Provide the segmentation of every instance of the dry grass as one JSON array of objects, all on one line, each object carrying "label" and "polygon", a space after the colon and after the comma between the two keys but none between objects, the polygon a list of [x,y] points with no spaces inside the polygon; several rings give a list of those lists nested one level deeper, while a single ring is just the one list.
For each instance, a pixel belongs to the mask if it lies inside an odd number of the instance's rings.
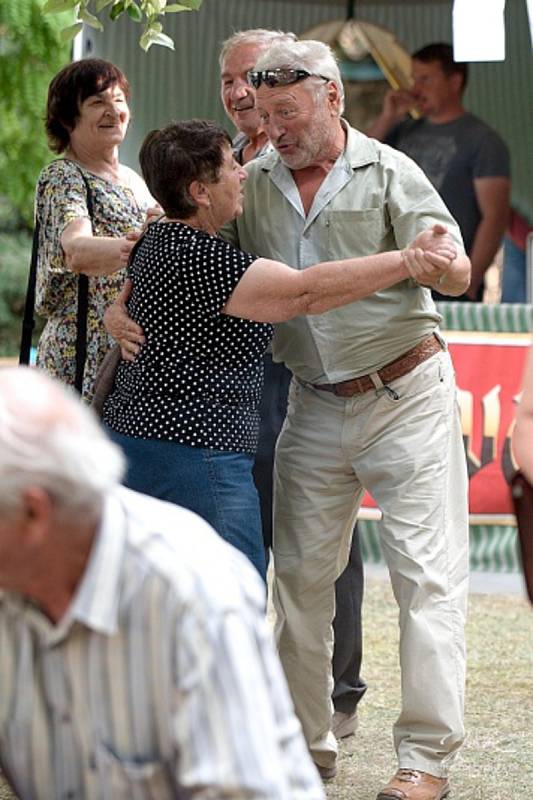
[{"label": "dry grass", "polygon": [[[451,800],[518,800],[533,797],[533,612],[522,598],[491,595],[471,595],[468,631],[469,659],[467,697],[467,720],[468,738],[453,769]],[[396,768],[390,731],[398,709],[399,697],[399,678],[397,654],[397,611],[388,585],[382,581],[370,580],[367,587],[365,605],[365,652],[364,675],[370,687],[360,709],[360,730],[350,745],[342,744],[338,778],[326,787],[329,800],[374,800],[377,792]],[[0,783],[0,800],[12,800],[12,795]]]},{"label": "dry grass", "polygon": [[[492,595],[471,595],[468,627],[467,740],[453,768],[451,779],[453,800],[517,800],[533,797],[533,612],[522,598]],[[351,745],[342,744],[338,778],[326,787],[329,800],[374,800],[377,792],[396,768],[392,744],[391,729],[398,711],[399,697],[399,674],[397,652],[397,610],[388,584],[376,580],[368,582],[365,604],[365,650],[364,675],[370,687],[360,707],[360,729]]]}]

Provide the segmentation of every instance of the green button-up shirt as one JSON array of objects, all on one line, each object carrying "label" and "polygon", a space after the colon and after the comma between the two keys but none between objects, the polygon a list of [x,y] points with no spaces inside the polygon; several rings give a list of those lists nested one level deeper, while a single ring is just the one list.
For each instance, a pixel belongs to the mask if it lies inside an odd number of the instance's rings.
[{"label": "green button-up shirt", "polygon": [[[245,250],[302,269],[319,262],[370,255],[407,246],[421,231],[437,222],[445,224],[462,252],[464,252],[459,228],[436,191],[417,165],[405,155],[358,132],[343,121],[347,134],[346,148],[322,183],[306,216],[291,172],[274,152],[250,162],[245,187],[244,213],[236,222],[224,229],[223,234]],[[276,326],[273,348],[274,359],[284,362],[300,379],[311,382],[336,382],[372,372],[398,357],[438,327],[440,320],[429,291],[419,287],[411,280],[404,281],[344,307],[314,316],[302,316]]]}]

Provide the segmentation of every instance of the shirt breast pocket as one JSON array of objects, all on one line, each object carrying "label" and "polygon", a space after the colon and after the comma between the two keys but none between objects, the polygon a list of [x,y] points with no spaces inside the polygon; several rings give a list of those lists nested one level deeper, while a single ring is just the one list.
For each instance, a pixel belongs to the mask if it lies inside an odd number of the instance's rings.
[{"label": "shirt breast pocket", "polygon": [[376,254],[382,250],[386,229],[383,210],[378,208],[356,210],[340,209],[329,211],[329,247],[332,259],[353,257]]},{"label": "shirt breast pocket", "polygon": [[125,757],[117,754],[104,744],[99,745],[97,758],[101,777],[108,791],[106,796],[113,800],[127,800],[156,797],[160,800],[172,800],[176,795],[172,788],[170,773],[164,762],[149,758],[131,757]]}]

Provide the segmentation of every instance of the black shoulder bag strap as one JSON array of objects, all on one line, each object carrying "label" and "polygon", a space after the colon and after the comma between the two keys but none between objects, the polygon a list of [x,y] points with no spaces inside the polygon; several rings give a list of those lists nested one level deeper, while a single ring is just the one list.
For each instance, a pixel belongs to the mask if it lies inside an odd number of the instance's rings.
[{"label": "black shoulder bag strap", "polygon": [[30,355],[32,339],[32,335],[35,325],[34,312],[37,263],[39,235],[40,224],[36,217],[33,235],[30,269],[26,294],[19,358],[19,364],[27,366],[30,362]]},{"label": "black shoulder bag strap", "polygon": [[[40,225],[38,217],[36,217],[33,237],[30,270],[26,295],[19,359],[20,364],[29,364],[33,330],[35,326],[34,312]],[[83,376],[86,358],[87,338],[88,294],[89,281],[87,276],[83,274],[78,274],[77,311],[76,356],[75,388],[81,395],[83,386]],[[77,168],[84,182],[86,190],[86,201],[89,216],[92,222],[94,209],[91,189],[85,175],[75,162],[71,161]]]}]

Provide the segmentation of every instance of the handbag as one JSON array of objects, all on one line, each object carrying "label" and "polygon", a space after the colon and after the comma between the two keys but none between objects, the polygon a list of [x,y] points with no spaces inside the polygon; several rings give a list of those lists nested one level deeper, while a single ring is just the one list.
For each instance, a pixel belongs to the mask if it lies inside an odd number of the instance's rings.
[{"label": "handbag", "polygon": [[[116,343],[106,354],[100,366],[96,376],[93,392],[93,398],[90,405],[93,410],[98,417],[102,419],[104,403],[113,390],[116,373],[122,359],[120,343]],[[127,266],[130,267],[134,256],[139,246],[145,235],[147,228],[140,235],[130,252]]]},{"label": "handbag", "polygon": [[522,473],[518,471],[511,480],[511,493],[517,522],[518,536],[524,575],[529,600],[533,605],[533,487]]},{"label": "handbag", "polygon": [[[35,327],[35,297],[37,270],[40,223],[36,216],[32,244],[32,248],[22,327],[19,361],[20,365],[28,365],[30,361],[32,334]],[[87,342],[87,325],[89,276],[79,273],[77,293],[76,348],[76,368],[74,386],[81,395],[83,387],[83,378],[86,358]],[[94,212],[92,194],[88,181],[82,171],[75,162],[69,161],[76,166],[85,184],[87,209],[90,219],[93,219]]]},{"label": "handbag", "polygon": [[121,349],[119,344],[117,343],[107,352],[100,366],[95,379],[93,394],[93,398],[90,404],[92,409],[99,418],[102,418],[104,404],[108,396],[111,394],[114,384],[116,372],[121,360]]}]

